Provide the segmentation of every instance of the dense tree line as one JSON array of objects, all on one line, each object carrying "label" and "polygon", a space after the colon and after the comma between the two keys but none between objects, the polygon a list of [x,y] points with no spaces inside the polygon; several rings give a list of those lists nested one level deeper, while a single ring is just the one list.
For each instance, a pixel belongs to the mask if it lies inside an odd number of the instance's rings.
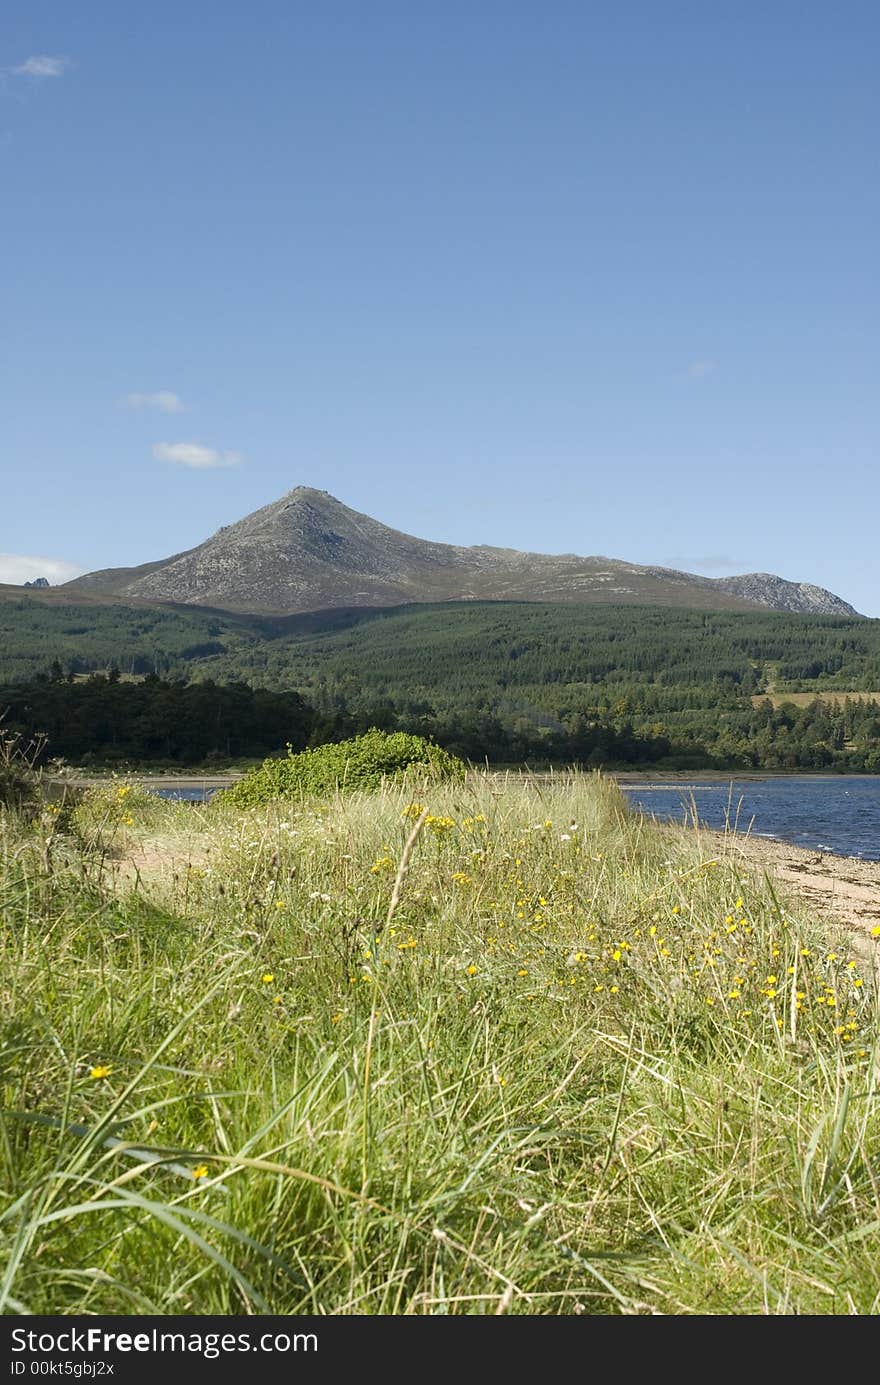
[{"label": "dense tree line", "polygon": [[4,727],[31,737],[46,737],[43,758],[58,757],[75,763],[104,762],[136,762],[198,764],[214,758],[258,757],[271,754],[290,743],[297,749],[305,748],[313,736],[337,733],[337,718],[320,718],[296,691],[276,692],[235,684],[167,682],[152,674],[137,682],[123,682],[116,672],[77,682],[63,678],[57,665],[53,673],[28,684],[0,689],[0,713],[5,709]]},{"label": "dense tree line", "polygon": [[281,692],[233,684],[172,682],[150,675],[141,681],[123,681],[116,672],[77,681],[65,676],[57,663],[49,674],[22,685],[0,688],[0,710],[6,730],[46,739],[42,758],[59,757],[80,765],[122,763],[195,765],[282,753],[288,743],[297,750],[359,734],[371,727],[420,733],[461,757],[498,764],[565,764],[696,768],[817,769],[880,772],[880,705],[866,699],[846,699],[837,706],[818,700],[802,707],[788,703],[776,708],[769,700],[728,700],[724,709],[694,705],[662,720],[637,715],[624,695],[613,706],[579,701],[568,692],[569,704],[555,713],[524,700],[512,706],[460,703],[439,706],[410,696],[350,704],[338,690],[317,707],[293,689]]},{"label": "dense tree line", "polygon": [[169,682],[152,674],[140,681],[122,681],[117,671],[79,681],[65,677],[57,663],[49,673],[27,684],[0,688],[0,710],[5,728],[29,738],[45,738],[42,759],[61,758],[74,763],[160,763],[196,765],[210,761],[260,757],[283,752],[288,744],[296,750],[360,734],[374,725],[383,730],[416,730],[474,760],[587,759],[634,764],[660,757],[670,750],[666,740],[636,734],[628,723],[615,726],[585,720],[561,734],[529,722],[507,725],[490,716],[446,720],[432,716],[411,716],[388,703],[356,711],[343,707],[319,712],[294,691],[277,692],[235,684]]}]

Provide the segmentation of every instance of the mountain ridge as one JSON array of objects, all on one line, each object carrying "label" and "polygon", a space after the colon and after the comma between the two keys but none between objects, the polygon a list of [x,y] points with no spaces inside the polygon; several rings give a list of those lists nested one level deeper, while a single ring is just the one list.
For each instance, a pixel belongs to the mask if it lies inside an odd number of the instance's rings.
[{"label": "mountain ridge", "polygon": [[97,570],[63,584],[63,589],[239,611],[295,613],[335,607],[474,600],[510,600],[672,605],[748,610],[758,607],[804,613],[854,616],[858,614],[849,603],[820,587],[761,572],[719,579],[597,555],[531,553],[484,544],[467,547],[424,540],[395,529],[349,508],[327,492],[300,486],[215,533],[196,547],[135,567]]}]

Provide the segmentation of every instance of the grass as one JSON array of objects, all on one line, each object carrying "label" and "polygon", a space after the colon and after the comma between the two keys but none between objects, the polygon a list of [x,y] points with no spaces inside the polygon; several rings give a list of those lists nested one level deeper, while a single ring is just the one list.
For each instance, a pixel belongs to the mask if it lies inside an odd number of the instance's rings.
[{"label": "grass", "polygon": [[649,825],[629,814],[615,786],[595,775],[534,785],[479,778],[411,800],[412,787],[246,809],[165,804],[122,783],[91,791],[77,809],[48,807],[29,822],[5,811],[0,834],[3,1119],[0,1123],[0,1295],[5,1313],[610,1314],[874,1314],[880,1305],[880,1126],[875,1099],[877,1002],[872,975],[831,931],[734,859],[706,857],[697,834]]},{"label": "grass", "polygon": [[765,701],[770,701],[775,709],[787,703],[800,707],[808,706],[817,700],[835,706],[843,705],[847,700],[880,703],[880,691],[834,691],[821,689],[813,692],[767,692],[754,695],[751,700],[754,706],[758,706]]}]

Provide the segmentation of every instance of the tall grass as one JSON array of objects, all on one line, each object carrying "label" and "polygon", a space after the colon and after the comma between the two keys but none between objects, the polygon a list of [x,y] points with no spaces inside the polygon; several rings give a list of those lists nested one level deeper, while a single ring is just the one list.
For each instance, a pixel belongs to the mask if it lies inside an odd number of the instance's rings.
[{"label": "tall grass", "polygon": [[[482,776],[411,799],[412,788],[243,809],[162,804],[122,785],[94,794],[73,813],[1,818],[0,869],[3,1118],[0,1122],[0,1301],[5,1312],[423,1314],[484,1313],[874,1313],[880,1302],[880,1193],[873,977],[839,938],[733,857],[706,857],[699,836],[632,819],[613,784],[595,775],[532,785]],[[400,858],[419,821],[406,873]]]}]

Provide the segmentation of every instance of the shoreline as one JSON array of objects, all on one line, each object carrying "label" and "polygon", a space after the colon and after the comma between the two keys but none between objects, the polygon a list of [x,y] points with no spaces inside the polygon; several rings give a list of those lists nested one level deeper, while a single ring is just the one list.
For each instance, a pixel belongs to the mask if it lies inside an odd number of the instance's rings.
[{"label": "shoreline", "polygon": [[703,771],[657,771],[641,770],[609,771],[608,776],[621,783],[638,783],[645,787],[655,780],[659,788],[671,785],[697,786],[700,781],[713,784],[729,782],[754,782],[772,779],[792,779],[817,781],[834,781],[860,779],[877,780],[879,775],[865,772],[835,772],[827,770],[719,770],[712,769]]},{"label": "shoreline", "polygon": [[[880,925],[880,863],[789,843],[783,839],[714,829],[690,823],[658,822],[660,829],[691,832],[708,845],[709,853],[767,870],[806,901],[843,922],[872,944],[876,962],[880,963],[880,940],[871,939],[871,928]],[[756,781],[769,778],[790,777],[831,780],[845,777],[826,773],[808,774],[712,771],[695,775],[681,771],[659,774],[646,771],[623,771],[607,775],[620,785],[638,783],[647,791],[655,784],[658,791],[671,785],[686,786],[699,778],[714,783],[741,780]],[[244,777],[243,772],[222,774],[136,774],[129,776],[144,788],[190,790],[225,788]],[[49,785],[56,790],[66,787],[78,790],[106,785],[109,778],[95,775],[48,779]],[[557,774],[515,771],[519,775],[544,782]],[[572,771],[558,771],[560,780]]]},{"label": "shoreline", "polygon": [[724,861],[762,870],[808,905],[821,913],[827,921],[834,920],[846,925],[862,955],[871,960],[880,976],[880,938],[872,937],[871,929],[880,926],[880,861],[869,861],[798,846],[780,840],[686,825],[665,824],[671,831],[695,833],[697,840],[707,845],[708,853]]}]

